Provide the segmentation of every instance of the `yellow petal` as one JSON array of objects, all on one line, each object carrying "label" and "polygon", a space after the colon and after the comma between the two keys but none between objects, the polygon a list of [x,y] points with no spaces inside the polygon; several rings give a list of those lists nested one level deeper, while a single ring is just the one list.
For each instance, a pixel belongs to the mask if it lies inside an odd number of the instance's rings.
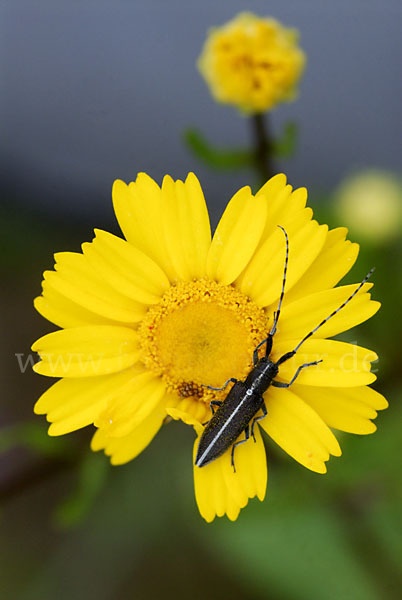
[{"label": "yellow petal", "polygon": [[230,455],[227,453],[205,466],[200,468],[195,465],[195,457],[198,445],[199,438],[197,438],[194,445],[193,459],[194,471],[194,483],[196,500],[201,516],[208,522],[212,522],[215,516],[222,516],[226,513],[230,520],[235,520],[240,512],[240,508],[246,504],[247,500],[241,505],[235,500],[227,487],[223,473],[225,462],[229,461],[230,467]]},{"label": "yellow petal", "polygon": [[144,174],[139,174],[136,181],[128,186],[121,181],[116,181],[113,188],[113,199],[116,215],[126,239],[153,259],[164,271],[172,282],[177,279],[190,279],[194,277],[202,277],[205,273],[205,262],[210,240],[209,218],[201,188],[195,175],[190,173],[185,183],[180,181],[174,182],[169,176],[165,177],[161,190],[153,180]]},{"label": "yellow petal", "polygon": [[376,431],[376,425],[369,420],[377,417],[377,410],[386,408],[388,404],[384,397],[373,389],[368,387],[338,388],[305,386],[295,384],[292,390],[316,411],[319,416],[331,427],[347,432],[358,434],[368,434]]},{"label": "yellow petal", "polygon": [[171,416],[175,419],[177,418],[180,411],[181,415],[179,418],[185,423],[193,425],[198,433],[195,423],[205,423],[211,418],[211,411],[208,405],[202,402],[194,402],[193,398],[180,397],[176,396],[175,404],[172,402],[170,406],[177,409],[176,413],[170,412]]},{"label": "yellow petal", "polygon": [[49,290],[57,293],[72,302],[81,306],[87,310],[109,319],[130,324],[137,322],[143,318],[146,309],[144,305],[122,294],[101,276],[96,273],[86,257],[77,253],[64,252],[55,254],[56,263],[55,267],[56,271],[45,271],[42,285],[44,294]]},{"label": "yellow petal", "polygon": [[270,388],[266,394],[265,398],[268,414],[266,418],[259,422],[261,426],[279,446],[299,463],[313,471],[320,473],[326,473],[325,461],[329,459],[330,454],[340,457],[341,451],[339,445],[334,435],[312,408],[290,390]]},{"label": "yellow petal", "polygon": [[[194,479],[196,499],[200,512],[204,519],[210,522],[217,516],[227,515],[230,520],[236,520],[240,510],[248,503],[248,499],[257,496],[260,500],[264,499],[267,481],[267,471],[265,450],[260,431],[256,427],[255,432],[256,443],[252,438],[235,448],[234,459],[236,472],[234,472],[231,462],[231,447],[225,454],[201,468],[194,466]],[[195,460],[195,456],[199,441],[197,437],[194,448],[193,463]],[[245,436],[243,432],[238,441],[243,440]]]},{"label": "yellow petal", "polygon": [[[307,199],[307,190],[304,188],[300,188],[292,192],[292,186],[286,184],[286,179],[285,175],[281,174],[273,177],[262,187],[256,195],[262,195],[266,197],[268,211],[265,229],[261,238],[260,245],[270,236],[278,224],[286,227],[293,219],[295,214],[299,212],[305,207]],[[312,213],[311,209],[308,209],[311,219]]]},{"label": "yellow petal", "polygon": [[[339,341],[318,339],[308,339],[297,352],[295,356],[282,364],[279,370],[278,381],[290,382],[300,365],[318,360],[323,360],[320,364],[304,368],[297,378],[297,383],[312,386],[351,387],[367,385],[373,382],[376,378],[375,374],[370,372],[371,363],[379,358],[375,353],[365,348]],[[283,354],[294,349],[301,339],[278,342],[274,341],[274,346],[272,354],[272,360],[277,361]]]},{"label": "yellow petal", "polygon": [[43,393],[35,405],[34,410],[35,414],[47,414],[47,420],[52,424],[49,429],[49,435],[61,435],[86,426],[94,422],[106,406],[107,402],[120,393],[136,374],[136,370],[132,368],[115,374],[91,378],[61,379]]},{"label": "yellow petal", "polygon": [[166,414],[164,400],[162,400],[156,408],[134,429],[128,435],[118,438],[114,437],[112,438],[107,436],[102,429],[98,429],[92,438],[91,447],[94,451],[104,449],[106,455],[111,457],[111,464],[118,465],[128,462],[141,453],[152,440],[162,425]]},{"label": "yellow petal", "polygon": [[160,218],[162,205],[160,187],[146,173],[139,173],[136,180],[128,185],[120,180],[114,182],[112,193],[113,203],[116,216],[122,231],[127,241],[150,257],[170,276],[171,272],[166,270],[166,251],[161,220]]},{"label": "yellow petal", "polygon": [[275,228],[285,220],[284,217],[288,213],[286,208],[290,200],[292,192],[292,186],[285,184],[283,187],[275,186],[274,192],[269,198],[268,191],[263,191],[267,184],[255,195],[258,196],[264,196],[267,204],[267,218],[263,233],[260,240],[259,247],[264,243],[267,238],[271,235]]},{"label": "yellow petal", "polygon": [[385,397],[376,390],[372,388],[366,386],[360,389],[360,397],[362,402],[369,406],[377,411],[386,409],[389,405]]},{"label": "yellow petal", "polygon": [[33,367],[37,373],[53,377],[92,377],[122,371],[137,362],[140,353],[138,345],[138,334],[133,330],[125,327],[103,326],[88,326],[57,331],[46,335],[37,340],[32,346],[32,350],[38,352],[42,360]]},{"label": "yellow petal", "polygon": [[88,261],[100,278],[104,278],[119,293],[140,303],[151,304],[158,302],[163,294],[169,287],[169,282],[163,271],[155,262],[142,252],[135,248],[127,242],[105,231],[95,230],[96,236],[92,243],[83,244],[83,252]]},{"label": "yellow petal", "polygon": [[[166,413],[175,420],[180,420],[186,424],[193,426],[195,430],[197,435],[201,435],[204,428],[201,421],[192,414],[191,413],[174,406],[168,404],[166,408]],[[194,405],[194,402],[191,403]]]},{"label": "yellow petal", "polygon": [[78,304],[70,300],[56,291],[50,288],[46,288],[41,296],[34,299],[34,308],[45,318],[56,325],[62,328],[76,327],[88,325],[97,325],[114,324],[119,325],[119,323],[86,309]]},{"label": "yellow petal", "polygon": [[144,372],[133,378],[120,394],[114,398],[100,415],[95,425],[101,428],[108,437],[122,437],[127,435],[154,411],[159,404],[166,391],[166,387],[162,379],[150,372]]},{"label": "yellow petal", "polygon": [[[234,457],[236,472],[234,472],[232,467],[227,460],[223,471],[226,483],[234,496],[240,500],[243,496],[247,499],[257,496],[262,501],[265,497],[267,482],[267,463],[265,449],[259,428],[254,427],[255,443],[251,436],[249,440],[235,448]],[[244,439],[245,434],[242,434],[239,439]]]},{"label": "yellow petal", "polygon": [[[300,340],[317,326],[348,299],[357,288],[359,284],[353,284],[319,292],[309,295],[284,306],[280,316],[276,342],[289,338]],[[380,302],[370,301],[370,294],[366,293],[373,285],[366,283],[354,298],[315,333],[313,337],[322,338],[330,337],[347,330],[365,321],[375,314],[380,307]]]},{"label": "yellow petal", "polygon": [[206,261],[211,241],[211,231],[208,211],[201,186],[196,176],[190,172],[187,177],[184,184],[184,189],[187,201],[181,203],[183,230],[186,235],[184,243],[186,253],[188,254],[191,267],[192,276],[200,278],[206,275]]},{"label": "yellow petal", "polygon": [[254,197],[249,187],[244,187],[236,193],[230,201],[216,229],[207,258],[207,276],[225,285],[229,285],[239,276],[250,260],[258,244],[265,226],[267,211],[265,196]]},{"label": "yellow petal", "polygon": [[175,182],[167,175],[164,179],[162,191],[163,212],[161,216],[163,222],[166,247],[170,262],[173,264],[177,277],[184,280],[188,280],[205,276],[206,260],[211,240],[211,236],[208,213],[200,184],[194,174],[190,173],[184,183],[179,180]]},{"label": "yellow petal", "polygon": [[[284,234],[277,226],[251,260],[240,280],[237,284],[242,292],[250,297],[260,306],[267,306],[274,303],[278,300],[282,286],[286,247]],[[286,228],[289,239],[289,258],[286,285],[286,290],[290,289],[309,267],[321,250],[327,234],[327,226],[319,226],[316,221],[305,222],[305,215],[303,210]]]},{"label": "yellow petal", "polygon": [[269,202],[273,203],[280,192],[284,189],[286,185],[287,179],[286,175],[282,173],[279,173],[269,179],[259,190],[256,195],[261,195],[266,197]]},{"label": "yellow petal", "polygon": [[286,293],[285,298],[286,303],[293,302],[308,294],[334,287],[349,271],[355,262],[359,251],[359,245],[351,242],[345,239],[347,232],[347,228],[336,228],[328,232],[324,245],[314,261],[304,274],[291,290]]}]

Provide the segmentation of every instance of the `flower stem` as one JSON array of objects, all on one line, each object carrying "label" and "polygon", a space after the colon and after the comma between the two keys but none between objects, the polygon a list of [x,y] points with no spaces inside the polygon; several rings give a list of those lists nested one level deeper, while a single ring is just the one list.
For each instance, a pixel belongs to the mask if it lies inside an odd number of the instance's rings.
[{"label": "flower stem", "polygon": [[274,170],[272,162],[273,143],[267,121],[267,117],[261,113],[251,116],[251,123],[253,132],[255,161],[255,167],[263,184],[274,174]]}]

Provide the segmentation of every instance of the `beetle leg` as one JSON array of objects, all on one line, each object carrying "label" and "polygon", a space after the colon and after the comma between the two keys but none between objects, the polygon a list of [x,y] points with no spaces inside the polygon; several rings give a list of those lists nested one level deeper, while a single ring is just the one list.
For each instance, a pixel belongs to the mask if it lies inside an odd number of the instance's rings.
[{"label": "beetle leg", "polygon": [[263,415],[258,416],[260,417],[255,417],[252,422],[251,429],[251,435],[253,438],[255,443],[256,441],[256,437],[255,439],[254,431],[255,423],[263,419],[267,416],[267,409],[265,403],[266,402],[264,402],[261,407],[263,412]]},{"label": "beetle leg", "polygon": [[231,454],[231,464],[235,473],[236,473],[236,471],[234,461],[234,451],[237,446],[244,443],[248,440],[250,436],[250,432],[249,425],[245,428],[245,439],[238,441],[237,442],[233,444]]},{"label": "beetle leg", "polygon": [[298,368],[295,374],[289,383],[279,382],[274,380],[272,383],[273,386],[279,388],[287,388],[291,386],[298,376],[302,369],[306,368],[307,367],[316,365],[322,362],[322,359],[320,360],[309,363],[306,363],[298,367]]},{"label": "beetle leg", "polygon": [[[213,416],[215,414],[215,410],[214,410],[213,406],[218,406],[218,407],[222,405],[223,401],[216,400],[212,400],[209,405]],[[204,426],[208,424],[207,423],[210,421],[207,421],[201,424]]]},{"label": "beetle leg", "polygon": [[202,386],[215,391],[221,391],[225,389],[229,382],[237,383],[237,379],[233,378],[229,378],[222,387],[215,387],[207,385],[203,385],[202,383]]},{"label": "beetle leg", "polygon": [[220,407],[221,406],[223,402],[218,400],[212,400],[209,405],[213,415],[215,414],[215,411],[213,407],[216,406]]}]

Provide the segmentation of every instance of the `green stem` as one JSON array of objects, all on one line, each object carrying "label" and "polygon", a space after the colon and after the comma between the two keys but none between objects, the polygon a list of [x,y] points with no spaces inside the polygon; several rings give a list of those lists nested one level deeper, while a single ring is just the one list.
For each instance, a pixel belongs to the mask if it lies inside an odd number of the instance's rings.
[{"label": "green stem", "polygon": [[251,116],[251,123],[253,132],[255,161],[255,167],[258,173],[262,183],[265,183],[274,174],[274,170],[272,162],[272,158],[273,142],[270,133],[266,116],[263,114],[259,113]]}]

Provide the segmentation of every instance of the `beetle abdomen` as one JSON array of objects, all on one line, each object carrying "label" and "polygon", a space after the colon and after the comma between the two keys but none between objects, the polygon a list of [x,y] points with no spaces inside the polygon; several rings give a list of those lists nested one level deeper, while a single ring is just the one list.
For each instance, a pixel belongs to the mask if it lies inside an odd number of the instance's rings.
[{"label": "beetle abdomen", "polygon": [[196,456],[195,464],[200,467],[205,465],[212,461],[224,453],[237,439],[245,430],[255,415],[260,409],[263,403],[263,398],[254,394],[247,393],[248,389],[246,385],[242,382],[237,382],[233,387],[225,400],[212,417],[205,428],[199,443]]}]

